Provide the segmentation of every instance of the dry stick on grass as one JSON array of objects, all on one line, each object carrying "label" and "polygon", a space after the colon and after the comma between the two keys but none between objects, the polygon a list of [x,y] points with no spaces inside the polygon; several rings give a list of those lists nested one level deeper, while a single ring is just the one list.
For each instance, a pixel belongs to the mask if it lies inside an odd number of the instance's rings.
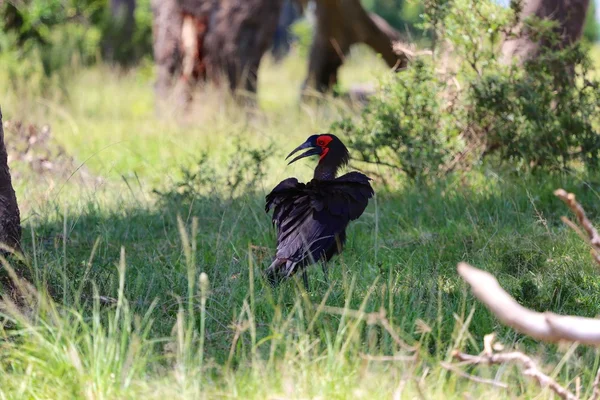
[{"label": "dry stick on grass", "polygon": [[[600,345],[600,319],[558,315],[549,312],[541,313],[530,310],[517,303],[498,283],[495,277],[487,272],[480,270],[465,263],[459,263],[457,268],[460,275],[471,287],[474,295],[504,324],[512,327],[516,330],[540,340],[548,342],[568,341],[597,346]],[[528,356],[520,352],[500,353],[495,353],[493,349],[493,336],[488,336],[485,341],[484,352],[479,356],[465,354],[458,351],[453,352],[454,358],[469,364],[498,364],[510,362],[519,362],[524,368],[524,374],[536,379],[540,386],[548,387],[562,399],[579,399],[578,395],[573,394],[548,376],[539,371],[533,360]],[[559,188],[553,193],[567,204],[577,217],[578,225],[563,216],[562,220],[576,231],[584,240],[590,244],[592,256],[600,266],[600,236],[593,225],[586,216],[584,209],[576,200],[575,195]],[[592,385],[593,389],[590,400],[600,400],[600,368]]]},{"label": "dry stick on grass", "polygon": [[497,353],[489,352],[485,352],[480,355],[470,355],[456,351],[452,354],[454,358],[468,364],[480,365],[481,364],[502,364],[514,362],[521,364],[524,369],[523,371],[524,375],[534,378],[541,387],[548,387],[562,399],[571,400],[578,400],[578,397],[559,384],[549,376],[540,371],[537,367],[536,363],[528,356],[520,352]]},{"label": "dry stick on grass", "polygon": [[442,362],[440,364],[443,368],[455,373],[460,376],[466,378],[475,382],[480,383],[492,385],[501,388],[506,389],[508,388],[508,384],[501,382],[489,379],[487,379],[472,375],[466,373],[460,369],[455,365],[450,363]]},{"label": "dry stick on grass", "polygon": [[[573,316],[563,316],[548,312],[544,313],[538,313],[521,306],[505,291],[501,287],[493,275],[464,263],[459,263],[458,271],[462,278],[470,285],[475,296],[491,310],[501,322],[520,332],[541,340],[548,342],[566,341],[598,346],[600,342],[600,320],[596,319]],[[586,217],[584,209],[576,200],[574,194],[558,189],[553,193],[566,203],[576,215],[579,223],[587,234],[586,240],[588,240],[592,248],[592,254],[596,262],[600,264],[600,236],[590,221]],[[565,222],[579,232],[581,232],[574,223],[565,218]]]},{"label": "dry stick on grass", "polygon": [[458,272],[465,281],[470,285],[474,295],[503,323],[522,333],[543,341],[550,342],[566,341],[573,342],[578,342],[589,345],[600,345],[600,320],[596,319],[573,316],[558,315],[550,312],[541,313],[530,310],[517,303],[498,283],[495,277],[489,273],[464,263],[458,263]]},{"label": "dry stick on grass", "polygon": [[390,361],[395,362],[400,361],[404,362],[411,361],[417,361],[417,352],[412,355],[408,355],[382,356],[377,356],[368,354],[360,353],[360,357],[365,360],[369,361],[384,362]]},{"label": "dry stick on grass", "polygon": [[[600,265],[600,236],[595,228],[588,219],[582,206],[576,201],[576,197],[573,193],[569,193],[562,189],[558,189],[553,193],[570,207],[570,209],[576,214],[579,224],[584,229],[587,234],[587,237],[583,236],[584,239],[590,244],[592,256],[596,262],[596,263]],[[580,231],[573,222],[564,217],[561,219],[582,236]]]}]

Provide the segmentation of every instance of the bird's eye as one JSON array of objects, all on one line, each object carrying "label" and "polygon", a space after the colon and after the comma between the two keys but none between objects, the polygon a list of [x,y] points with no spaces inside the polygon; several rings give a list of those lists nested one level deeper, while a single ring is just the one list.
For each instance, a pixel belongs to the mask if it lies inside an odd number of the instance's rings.
[{"label": "bird's eye", "polygon": [[326,144],[324,139],[322,138],[318,138],[317,141],[317,145],[321,146],[325,146],[325,144]]}]

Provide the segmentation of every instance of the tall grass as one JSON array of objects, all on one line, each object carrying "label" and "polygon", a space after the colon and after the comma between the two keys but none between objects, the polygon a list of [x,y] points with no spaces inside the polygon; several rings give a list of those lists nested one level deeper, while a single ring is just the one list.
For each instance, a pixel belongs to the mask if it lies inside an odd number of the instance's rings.
[{"label": "tall grass", "polygon": [[[18,306],[5,297],[0,308],[0,398],[306,398],[465,398],[532,398],[539,390],[510,367],[489,367],[468,372],[510,383],[509,390],[474,383],[440,367],[455,347],[477,352],[484,334],[497,330],[504,343],[534,353],[542,363],[564,362],[555,372],[561,382],[573,385],[577,375],[588,387],[599,359],[594,351],[541,345],[499,326],[493,317],[472,299],[454,271],[460,259],[494,272],[513,295],[530,308],[591,316],[600,313],[599,281],[584,244],[559,222],[565,209],[551,194],[558,185],[577,194],[593,219],[598,213],[598,177],[574,175],[526,176],[485,167],[426,187],[402,182],[389,189],[376,183],[377,196],[360,219],[350,226],[345,252],[331,263],[331,284],[324,283],[319,268],[310,268],[310,292],[305,292],[300,281],[292,280],[273,290],[260,275],[274,251],[274,233],[264,209],[264,196],[275,183],[289,176],[308,179],[312,162],[286,168],[282,157],[310,134],[326,130],[330,123],[352,107],[333,98],[314,108],[296,104],[299,60],[291,58],[282,65],[267,64],[261,73],[261,109],[249,114],[225,105],[216,96],[203,98],[184,123],[154,116],[151,75],[142,69],[122,74],[102,68],[80,72],[69,85],[69,98],[39,99],[18,98],[4,90],[3,115],[36,123],[50,123],[56,140],[103,181],[87,185],[66,181],[16,182],[24,223],[24,260],[12,265],[32,278],[32,286],[20,281],[22,297]],[[239,135],[258,148],[274,142],[266,176],[255,189],[234,198],[201,192],[187,197],[158,197],[152,189],[171,190],[205,150],[215,171],[227,171]],[[368,79],[364,66],[376,61],[361,54],[361,63],[352,60],[346,73],[349,78]]]}]

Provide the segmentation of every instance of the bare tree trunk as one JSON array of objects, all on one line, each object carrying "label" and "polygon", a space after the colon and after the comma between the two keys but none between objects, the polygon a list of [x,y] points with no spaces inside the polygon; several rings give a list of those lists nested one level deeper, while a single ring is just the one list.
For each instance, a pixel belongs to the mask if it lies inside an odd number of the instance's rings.
[{"label": "bare tree trunk", "polygon": [[271,51],[276,61],[279,61],[285,57],[289,52],[292,40],[292,36],[289,30],[291,26],[296,20],[302,16],[302,6],[299,1],[293,0],[283,0],[283,3],[273,40],[273,45]]},{"label": "bare tree trunk", "polygon": [[[525,0],[520,16],[520,20],[530,16],[535,16],[539,18],[554,20],[558,22],[558,32],[562,39],[558,42],[559,49],[578,41],[581,37],[589,4],[589,0]],[[522,62],[537,56],[541,47],[549,44],[533,40],[529,35],[525,34],[520,37],[505,41],[502,48],[504,60],[508,62],[515,58]]]},{"label": "bare tree trunk", "polygon": [[262,56],[270,47],[278,22],[283,0],[223,0],[219,9],[216,13],[206,37],[207,63],[208,72],[212,80],[218,80],[220,74],[226,76],[231,90],[242,89],[252,93],[256,92],[258,70]]},{"label": "bare tree trunk", "polygon": [[[15,193],[13,189],[7,158],[7,152],[4,140],[4,136],[2,114],[0,109],[0,243],[6,245],[15,250],[20,250],[21,229],[20,220],[20,214]],[[17,290],[12,280],[4,269],[0,267],[0,300],[5,294],[16,301],[18,298]],[[1,248],[0,253],[5,256],[8,252]]]},{"label": "bare tree trunk", "polygon": [[233,93],[238,89],[254,93],[256,89],[258,70],[262,56],[269,49],[277,24],[283,0],[222,0],[218,2],[211,0],[152,0],[154,19],[154,53],[157,66],[157,78],[156,89],[159,98],[164,99],[168,97],[173,87],[178,86],[177,95],[187,105],[196,82],[208,79],[219,86],[224,77]]},{"label": "bare tree trunk", "polygon": [[136,5],[136,0],[111,0],[110,3],[111,18],[121,27],[121,40],[131,40],[135,24],[135,20],[134,16]]},{"label": "bare tree trunk", "polygon": [[388,65],[396,70],[403,68],[407,65],[408,59],[405,54],[394,52],[393,43],[400,40],[400,34],[380,17],[374,14],[367,13],[361,5],[359,0],[317,0],[316,14],[317,25],[310,54],[308,75],[304,84],[304,88],[312,88],[324,93],[337,82],[337,72],[350,48],[355,43],[365,43],[379,53]]},{"label": "bare tree trunk", "polygon": [[182,55],[180,43],[183,17],[182,12],[177,0],[152,0],[151,5],[153,13],[153,47],[157,73],[156,90],[158,99],[166,99],[169,95],[174,82],[174,76],[180,72]]},{"label": "bare tree trunk", "polygon": [[132,44],[133,34],[135,27],[135,19],[134,15],[136,6],[136,0],[110,0],[110,10],[111,18],[107,35],[107,39],[104,46],[104,55],[106,59],[124,64],[132,61],[133,56],[132,52],[133,48]]},{"label": "bare tree trunk", "polygon": [[7,154],[6,147],[4,143],[4,135],[1,110],[0,111],[0,243],[7,245],[14,249],[19,249],[21,236],[20,214],[15,193],[12,184],[11,177],[7,161]]}]

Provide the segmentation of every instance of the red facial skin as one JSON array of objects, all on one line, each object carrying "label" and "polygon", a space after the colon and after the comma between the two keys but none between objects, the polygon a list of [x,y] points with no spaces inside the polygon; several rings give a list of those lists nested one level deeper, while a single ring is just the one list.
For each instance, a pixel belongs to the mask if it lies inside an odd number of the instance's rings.
[{"label": "red facial skin", "polygon": [[316,141],[317,145],[321,147],[322,148],[322,152],[320,156],[320,160],[322,160],[327,154],[329,150],[328,145],[333,139],[329,136],[327,135],[323,135],[318,137]]}]

